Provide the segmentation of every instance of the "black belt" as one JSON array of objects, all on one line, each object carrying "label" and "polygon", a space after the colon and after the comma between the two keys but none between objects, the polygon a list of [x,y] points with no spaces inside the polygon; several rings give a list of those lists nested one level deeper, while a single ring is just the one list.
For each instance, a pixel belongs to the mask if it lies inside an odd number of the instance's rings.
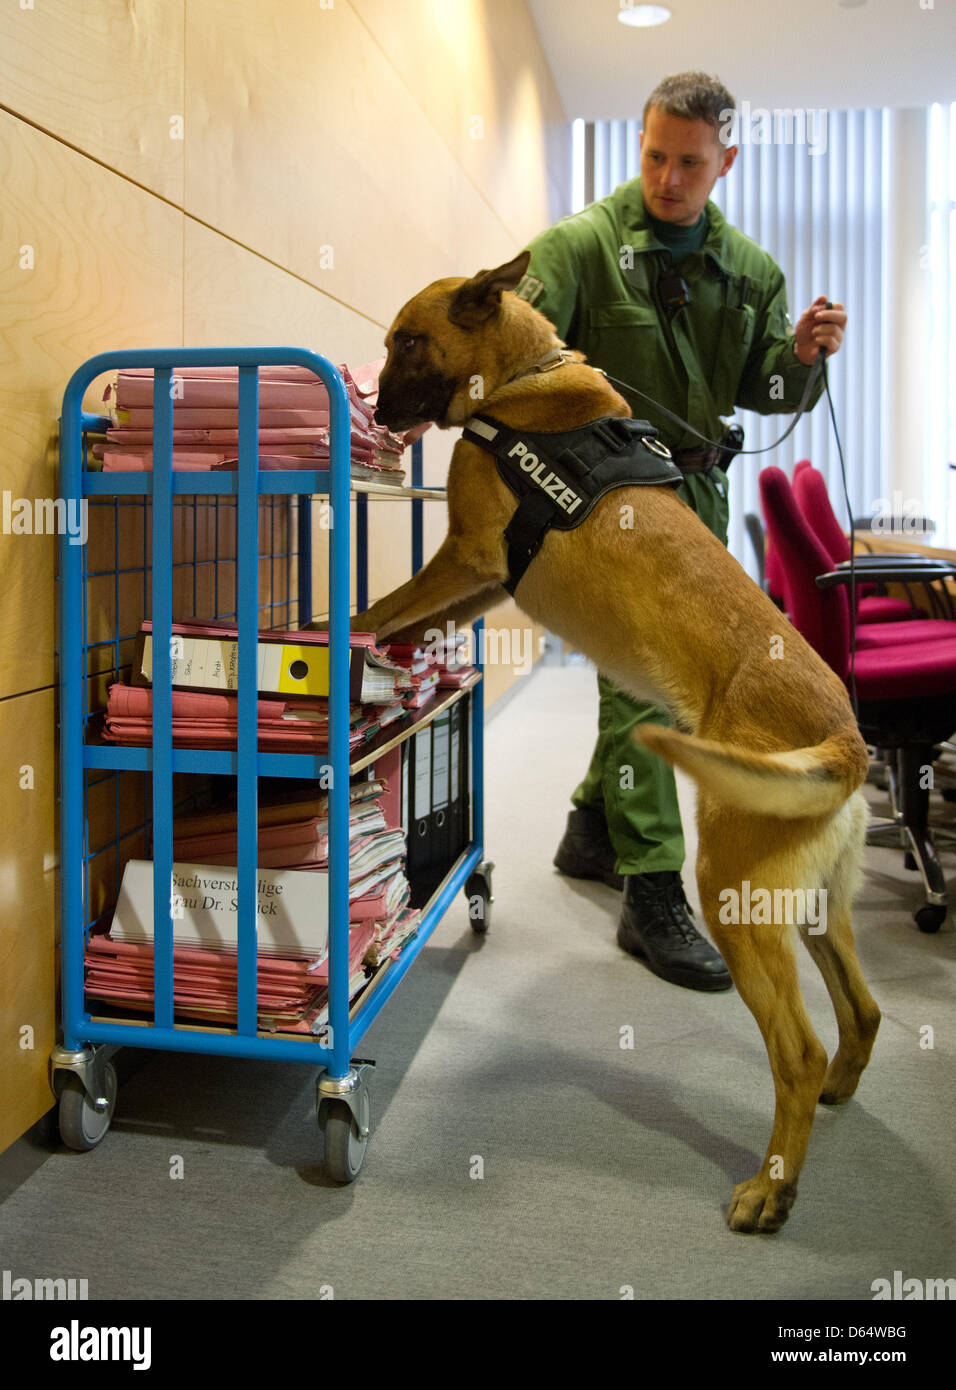
[{"label": "black belt", "polygon": [[688,450],[672,452],[672,458],[674,462],[683,473],[695,473],[708,471],[719,462],[720,451],[716,449],[708,450]]}]

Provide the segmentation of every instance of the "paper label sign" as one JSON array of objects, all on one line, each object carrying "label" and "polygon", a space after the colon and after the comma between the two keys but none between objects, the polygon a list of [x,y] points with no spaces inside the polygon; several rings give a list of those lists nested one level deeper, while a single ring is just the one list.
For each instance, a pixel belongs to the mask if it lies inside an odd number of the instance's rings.
[{"label": "paper label sign", "polygon": [[[328,944],[328,876],[327,872],[261,868],[257,870],[256,925],[258,949],[262,953],[314,958],[326,955]],[[173,863],[170,898],[174,944],[236,951],[238,947],[238,870],[232,866]],[[135,943],[154,942],[153,862],[131,859],[126,866],[110,933],[112,939]]]}]

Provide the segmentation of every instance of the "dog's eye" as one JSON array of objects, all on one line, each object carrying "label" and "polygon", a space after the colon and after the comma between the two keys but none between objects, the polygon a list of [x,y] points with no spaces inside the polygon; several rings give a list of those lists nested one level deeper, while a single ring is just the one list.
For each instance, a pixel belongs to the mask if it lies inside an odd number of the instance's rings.
[{"label": "dog's eye", "polygon": [[416,345],[419,340],[418,336],[407,334],[401,334],[397,340],[397,344],[402,351],[410,351]]}]

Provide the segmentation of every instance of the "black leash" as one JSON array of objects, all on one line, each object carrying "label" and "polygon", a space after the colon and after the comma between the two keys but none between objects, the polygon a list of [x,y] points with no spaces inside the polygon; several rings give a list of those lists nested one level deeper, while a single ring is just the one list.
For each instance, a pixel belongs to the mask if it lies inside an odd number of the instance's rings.
[{"label": "black leash", "polygon": [[855,717],[859,724],[859,705],[857,693],[855,672],[856,632],[856,608],[855,533],[853,509],[850,502],[846,469],[842,446],[829,385],[825,350],[821,349],[820,359],[825,390],[840,463],[844,497],[849,520],[850,570],[850,601],[849,606],[850,628],[850,675],[851,701]]},{"label": "black leash", "polygon": [[[744,449],[735,450],[735,456],[740,454],[757,455],[775,449],[788,438],[807,409],[807,403],[814,387],[821,374],[826,358],[826,350],[821,347],[820,354],[812,365],[799,406],[788,428],[774,443],[761,449],[748,450]],[[725,447],[721,442],[712,440],[698,431],[687,421],[675,413],[664,407],[652,397],[629,384],[615,378],[601,368],[596,368],[614,385],[621,386],[654,406],[655,410],[694,435],[708,445],[719,450]]]}]

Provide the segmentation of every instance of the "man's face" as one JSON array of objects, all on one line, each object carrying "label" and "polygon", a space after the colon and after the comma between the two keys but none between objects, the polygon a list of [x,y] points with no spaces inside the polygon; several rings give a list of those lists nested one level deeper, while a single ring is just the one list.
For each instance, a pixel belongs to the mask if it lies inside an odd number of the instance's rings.
[{"label": "man's face", "polygon": [[694,225],[705,207],[717,178],[725,175],[733,164],[737,151],[736,146],[726,147],[719,139],[719,130],[703,120],[690,120],[666,114],[653,105],[649,110],[645,128],[640,135],[641,163],[641,188],[645,207],[658,220],[683,225]]}]

